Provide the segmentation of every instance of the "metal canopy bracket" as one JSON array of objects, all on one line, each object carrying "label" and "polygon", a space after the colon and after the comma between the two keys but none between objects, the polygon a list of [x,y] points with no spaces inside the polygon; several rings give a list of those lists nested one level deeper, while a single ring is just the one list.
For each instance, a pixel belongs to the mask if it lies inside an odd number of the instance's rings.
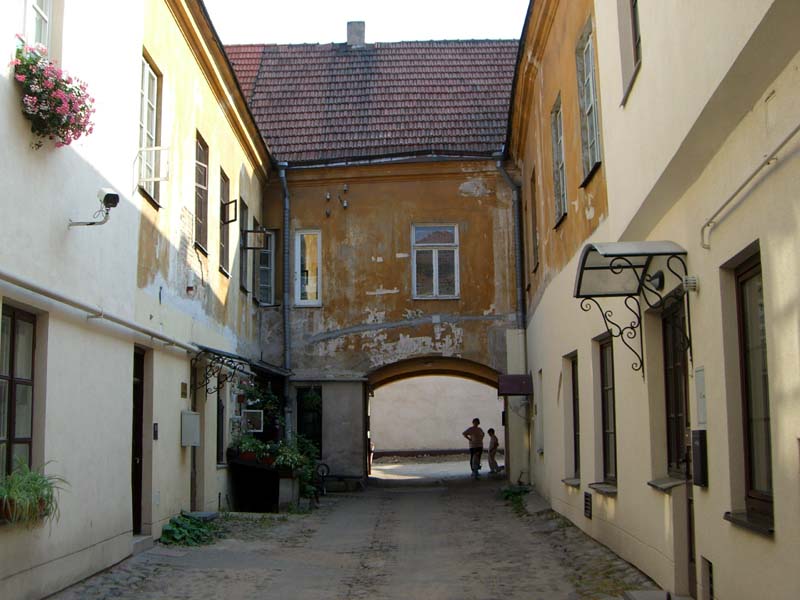
[{"label": "metal canopy bracket", "polygon": [[[195,386],[195,390],[205,387],[207,395],[217,393],[227,382],[233,380],[239,372],[246,372],[250,364],[248,360],[237,355],[207,347],[198,344],[199,351],[191,358],[191,365],[193,370],[202,360],[205,364],[204,372]],[[212,385],[213,380],[216,384]]]},{"label": "metal canopy bracket", "polygon": [[[692,361],[691,332],[691,318],[689,298],[686,292],[689,278],[685,258],[687,251],[677,244],[669,241],[643,241],[639,242],[620,242],[587,244],[581,253],[574,289],[574,297],[581,299],[580,308],[587,313],[595,305],[602,316],[606,329],[611,336],[619,339],[637,357],[630,367],[635,371],[640,371],[644,378],[641,298],[650,309],[663,310],[677,302],[685,302],[687,330],[678,332]],[[613,311],[602,307],[597,298],[622,298],[625,307],[630,314],[621,319],[615,318]],[[667,276],[664,269],[674,277],[673,286],[667,286]],[[664,289],[675,290],[664,294]]]}]

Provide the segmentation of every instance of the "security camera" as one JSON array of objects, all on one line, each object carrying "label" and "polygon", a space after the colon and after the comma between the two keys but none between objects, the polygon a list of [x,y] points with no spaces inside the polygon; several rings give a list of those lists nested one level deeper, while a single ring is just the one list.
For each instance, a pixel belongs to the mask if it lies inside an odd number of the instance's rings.
[{"label": "security camera", "polygon": [[98,192],[98,199],[105,209],[110,209],[116,207],[119,203],[119,195],[114,189],[110,188],[100,188]]}]

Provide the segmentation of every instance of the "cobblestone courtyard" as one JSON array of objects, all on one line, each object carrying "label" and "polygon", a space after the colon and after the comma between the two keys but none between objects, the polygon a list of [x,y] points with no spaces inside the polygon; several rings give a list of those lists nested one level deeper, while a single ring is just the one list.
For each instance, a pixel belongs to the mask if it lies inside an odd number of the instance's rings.
[{"label": "cobblestone courtyard", "polygon": [[256,519],[230,518],[225,521],[227,537],[210,546],[192,548],[158,546],[55,596],[56,600],[125,599],[331,599],[532,599],[620,598],[625,589],[653,589],[653,585],[644,575],[549,510],[532,516],[501,498],[502,480],[424,480],[421,485],[373,487],[362,493],[334,494],[323,498],[321,508],[309,514],[271,515]]}]

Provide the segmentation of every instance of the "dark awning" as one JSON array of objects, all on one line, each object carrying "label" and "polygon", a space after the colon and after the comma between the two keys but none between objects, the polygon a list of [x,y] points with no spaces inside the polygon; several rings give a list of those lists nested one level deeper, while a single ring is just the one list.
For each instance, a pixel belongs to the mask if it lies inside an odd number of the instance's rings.
[{"label": "dark awning", "polygon": [[203,354],[209,354],[226,359],[238,365],[240,369],[247,367],[254,371],[270,375],[286,376],[292,373],[290,371],[258,359],[253,360],[237,354],[195,343],[194,345],[200,350],[197,355],[198,359]]},{"label": "dark awning", "polygon": [[574,298],[619,297],[637,295],[641,293],[650,264],[654,257],[686,256],[687,251],[672,241],[638,241],[636,242],[616,242],[587,244],[583,249],[579,261],[574,290]]}]

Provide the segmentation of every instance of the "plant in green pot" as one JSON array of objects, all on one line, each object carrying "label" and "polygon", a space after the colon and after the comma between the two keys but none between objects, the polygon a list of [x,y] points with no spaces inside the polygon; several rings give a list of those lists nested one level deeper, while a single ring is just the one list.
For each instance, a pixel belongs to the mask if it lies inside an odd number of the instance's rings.
[{"label": "plant in green pot", "polygon": [[59,517],[58,493],[68,484],[61,476],[43,473],[47,463],[38,469],[31,469],[24,461],[19,461],[12,472],[0,478],[0,518],[12,523],[20,523],[32,526],[36,523],[50,521]]}]

